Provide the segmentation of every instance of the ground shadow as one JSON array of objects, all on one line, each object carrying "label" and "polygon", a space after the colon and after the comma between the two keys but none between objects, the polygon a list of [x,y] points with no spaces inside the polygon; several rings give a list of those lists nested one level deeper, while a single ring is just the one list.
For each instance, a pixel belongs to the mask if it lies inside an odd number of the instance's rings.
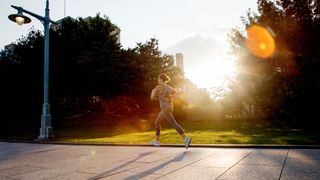
[{"label": "ground shadow", "polygon": [[145,171],[141,172],[138,174],[125,178],[125,180],[140,179],[141,179],[146,176],[155,172],[165,167],[171,163],[176,162],[182,161],[184,158],[187,152],[188,151],[186,151],[182,153],[173,158],[154,167]]},{"label": "ground shadow", "polygon": [[94,180],[103,178],[111,174],[116,172],[118,170],[126,166],[127,166],[132,163],[145,156],[149,155],[153,153],[153,151],[148,152],[140,153],[136,158],[121,165],[113,168],[109,170],[99,174],[95,176],[88,179],[89,180]]},{"label": "ground shadow", "polygon": [[24,155],[39,153],[43,153],[56,150],[60,148],[59,145],[48,145],[40,144],[42,145],[36,144],[17,143],[7,142],[0,142],[0,162],[2,162],[6,160],[10,160],[15,158],[19,156],[21,154],[26,154]]}]

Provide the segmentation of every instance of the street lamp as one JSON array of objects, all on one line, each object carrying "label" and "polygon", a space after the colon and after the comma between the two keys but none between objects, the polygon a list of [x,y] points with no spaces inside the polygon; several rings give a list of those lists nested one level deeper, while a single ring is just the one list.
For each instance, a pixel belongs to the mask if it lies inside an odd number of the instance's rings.
[{"label": "street lamp", "polygon": [[53,131],[51,120],[50,110],[49,97],[48,91],[49,89],[49,24],[52,23],[56,24],[57,23],[51,20],[50,21],[49,12],[49,1],[47,0],[46,1],[45,17],[43,17],[39,15],[24,9],[21,7],[19,7],[11,5],[11,7],[17,10],[19,12],[16,14],[12,14],[7,17],[12,21],[15,22],[20,25],[30,23],[31,19],[26,16],[22,15],[24,13],[28,14],[36,18],[41,21],[44,26],[44,33],[45,37],[44,46],[44,102],[42,107],[41,124],[39,139],[44,140],[54,136]]}]

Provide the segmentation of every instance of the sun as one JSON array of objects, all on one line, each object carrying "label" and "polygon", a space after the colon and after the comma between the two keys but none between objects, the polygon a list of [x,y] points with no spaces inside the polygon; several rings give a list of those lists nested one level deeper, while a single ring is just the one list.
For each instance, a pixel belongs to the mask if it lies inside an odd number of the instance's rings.
[{"label": "sun", "polygon": [[212,60],[208,60],[203,63],[202,63],[195,67],[191,68],[188,70],[186,70],[186,77],[190,79],[192,82],[196,84],[198,88],[205,88],[209,90],[212,89],[216,88],[220,88],[227,89],[228,87],[229,79],[233,79],[235,76],[236,72],[236,68],[234,64],[234,60],[220,57],[216,57],[218,58],[212,58]]}]

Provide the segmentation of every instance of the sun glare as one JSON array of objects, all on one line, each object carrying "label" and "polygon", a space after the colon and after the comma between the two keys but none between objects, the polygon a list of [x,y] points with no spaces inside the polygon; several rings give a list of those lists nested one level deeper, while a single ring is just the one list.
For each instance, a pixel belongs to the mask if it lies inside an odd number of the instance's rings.
[{"label": "sun glare", "polygon": [[220,57],[221,58],[214,58],[211,60],[206,61],[205,63],[200,64],[186,72],[186,76],[194,83],[200,88],[205,88],[209,90],[213,88],[222,88],[226,90],[228,87],[229,80],[227,79],[233,79],[235,75],[236,71],[236,69],[234,65],[234,61],[232,60]]}]

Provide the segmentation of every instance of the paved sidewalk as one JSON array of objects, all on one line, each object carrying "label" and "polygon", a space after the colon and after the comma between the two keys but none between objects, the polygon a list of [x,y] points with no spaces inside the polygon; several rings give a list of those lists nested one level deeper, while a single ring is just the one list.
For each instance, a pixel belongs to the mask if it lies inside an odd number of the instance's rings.
[{"label": "paved sidewalk", "polygon": [[109,179],[113,180],[122,179],[161,179],[165,180],[172,179],[178,180],[183,179],[192,179],[196,180],[205,179],[243,179],[247,180],[274,179],[286,179],[290,180],[313,179],[320,179],[320,149],[290,149],[254,148],[190,148],[187,150],[181,147],[158,147],[120,146],[59,145],[18,143],[10,143],[0,142],[0,179],[12,180],[13,179],[81,179]]}]

